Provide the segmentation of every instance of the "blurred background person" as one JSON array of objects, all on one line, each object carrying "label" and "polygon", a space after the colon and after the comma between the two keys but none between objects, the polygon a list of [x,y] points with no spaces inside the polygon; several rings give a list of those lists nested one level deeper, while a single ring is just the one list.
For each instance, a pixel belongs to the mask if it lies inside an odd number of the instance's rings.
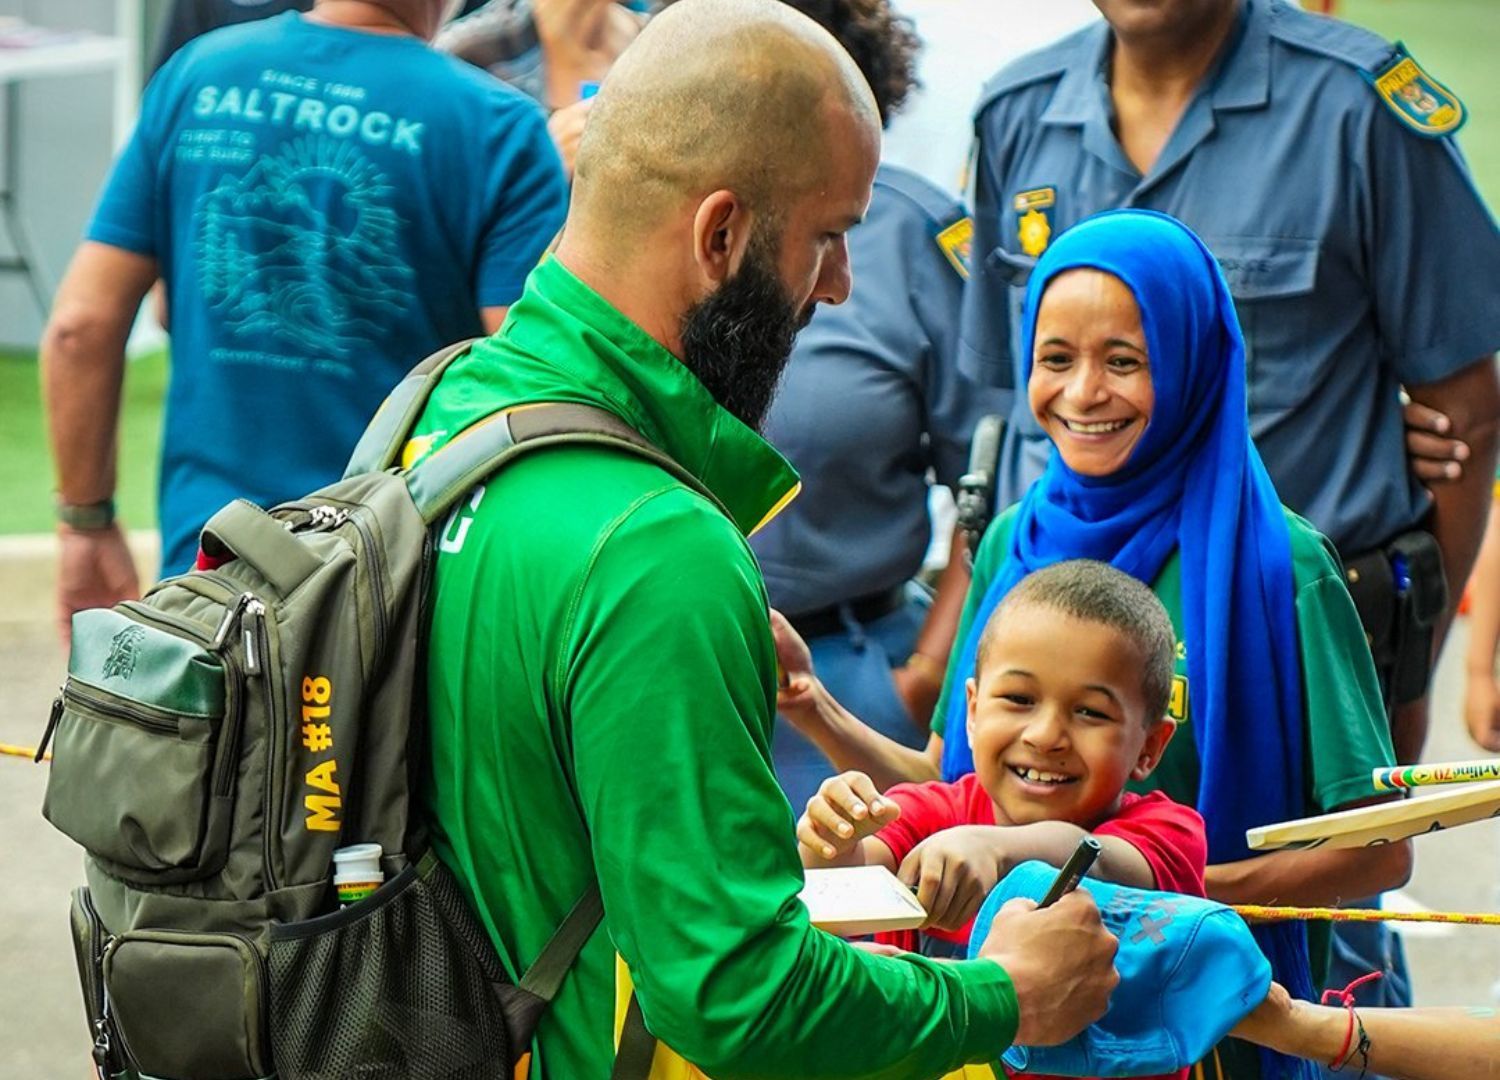
[{"label": "blurred background person", "polygon": [[[903,167],[881,165],[865,220],[847,234],[854,290],[842,306],[820,308],[800,335],[766,426],[767,437],[798,468],[802,494],[750,540],[762,566],[771,602],[808,640],[819,675],[841,701],[884,735],[919,748],[939,692],[968,580],[963,544],[955,539],[934,597],[915,581],[932,535],[927,499],[932,484],[954,485],[964,470],[977,417],[999,410],[999,394],[974,386],[957,372],[957,318],[968,255],[969,221],[962,206],[933,184]],[[787,0],[828,29],[853,57],[873,90],[885,124],[912,91],[920,39],[887,0]],[[833,770],[824,755],[783,719],[778,718],[773,747],[777,774],[793,805],[800,808]]]},{"label": "blurred background person", "polygon": [[148,89],[137,128],[112,170],[96,211],[59,289],[41,345],[41,368],[57,480],[60,556],[57,615],[64,638],[73,610],[113,603],[137,591],[134,569],[114,514],[116,439],[125,342],[142,298],[159,275],[166,282],[174,341],[158,482],[163,569],[174,574],[192,566],[198,531],[213,512],[239,496],[266,506],[316,489],[339,476],[358,436],[385,394],[414,363],[443,344],[495,330],[565,213],[566,187],[540,111],[530,99],[428,47],[452,0],[320,0],[310,14],[291,13],[203,35],[175,54]]}]

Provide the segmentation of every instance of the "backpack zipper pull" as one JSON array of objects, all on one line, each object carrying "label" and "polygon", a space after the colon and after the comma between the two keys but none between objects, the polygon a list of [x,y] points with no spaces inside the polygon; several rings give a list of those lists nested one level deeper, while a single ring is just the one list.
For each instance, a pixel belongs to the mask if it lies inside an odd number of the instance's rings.
[{"label": "backpack zipper pull", "polygon": [[64,706],[63,698],[60,694],[53,702],[48,722],[41,741],[36,751],[34,758],[34,763],[40,763],[44,760],[48,746],[54,734],[60,720]]},{"label": "backpack zipper pull", "polygon": [[217,652],[222,650],[229,635],[240,618],[248,604],[254,599],[253,595],[247,592],[240,595],[232,605],[228,607],[209,645],[210,650]]},{"label": "backpack zipper pull", "polygon": [[258,600],[252,598],[244,606],[244,614],[249,618],[242,618],[241,623],[242,627],[245,659],[245,670],[247,675],[260,675],[262,671],[261,659],[258,654],[259,642],[259,634],[265,611],[264,605]]},{"label": "backpack zipper pull", "polygon": [[[109,997],[106,991],[103,997],[101,1015],[94,1025],[96,1033],[92,1049],[92,1055],[101,1078],[107,1078],[116,1074],[110,1029],[110,1019]],[[101,953],[113,943],[113,937],[104,943]]]}]

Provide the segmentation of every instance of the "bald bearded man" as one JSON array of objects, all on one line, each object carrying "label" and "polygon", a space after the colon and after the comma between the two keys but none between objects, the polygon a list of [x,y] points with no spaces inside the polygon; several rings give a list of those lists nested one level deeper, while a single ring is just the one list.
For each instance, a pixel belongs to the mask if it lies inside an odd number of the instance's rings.
[{"label": "bald bearded man", "polygon": [[853,63],[817,25],[773,0],[684,0],[652,23],[607,78],[580,149],[569,219],[556,254],[534,271],[503,327],[448,370],[414,433],[412,455],[443,444],[495,412],[548,402],[586,403],[608,411],[677,460],[695,484],[631,454],[577,445],[532,453],[477,487],[442,530],[435,575],[429,673],[431,748],[427,796],[439,856],[458,877],[510,971],[525,971],[577,901],[597,882],[605,911],[539,1028],[531,1063],[532,1080],[590,1080],[610,1075],[618,1000],[666,1046],[713,1077],[926,1077],[997,1057],[1010,1042],[1057,1043],[1101,1014],[1114,981],[1114,943],[1082,893],[1045,911],[1009,911],[977,960],[950,964],[874,955],[809,927],[793,839],[793,816],[773,777],[770,754],[775,671],[764,586],[744,537],[795,493],[796,475],[757,432],[796,332],[818,303],[842,303],[851,288],[844,233],[861,218],[870,196],[879,140],[875,103]]}]

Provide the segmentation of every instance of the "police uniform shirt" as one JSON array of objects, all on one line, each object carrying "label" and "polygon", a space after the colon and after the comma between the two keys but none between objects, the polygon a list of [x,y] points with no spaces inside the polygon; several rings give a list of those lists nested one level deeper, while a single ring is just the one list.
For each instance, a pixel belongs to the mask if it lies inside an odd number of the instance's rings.
[{"label": "police uniform shirt", "polygon": [[1002,465],[1000,505],[1016,500],[1044,466],[1049,445],[1030,415],[1014,356],[1025,275],[1055,233],[1099,210],[1130,205],[1170,213],[1200,233],[1223,265],[1245,332],[1252,432],[1284,502],[1307,517],[1346,553],[1364,550],[1419,521],[1429,497],[1408,471],[1397,384],[1420,385],[1447,377],[1500,346],[1500,237],[1447,131],[1461,121],[1461,103],[1399,51],[1367,31],[1268,0],[1248,0],[1223,57],[1209,73],[1149,173],[1142,178],[1113,134],[1107,71],[1112,37],[1102,21],[1009,65],[987,87],[976,114],[975,266],[964,300],[961,349],[964,369],[988,384],[1016,389]]},{"label": "police uniform shirt", "polygon": [[953,484],[966,468],[968,443],[978,416],[999,410],[999,393],[976,389],[956,372],[957,324],[969,222],[955,200],[912,172],[883,164],[878,173],[866,218],[847,235],[854,287],[847,303],[821,306],[800,336],[766,425],[766,436],[795,465],[803,480],[802,494],[752,539],[774,606],[791,614],[804,613],[898,585],[918,572],[930,537],[927,497],[929,467],[941,483]]}]

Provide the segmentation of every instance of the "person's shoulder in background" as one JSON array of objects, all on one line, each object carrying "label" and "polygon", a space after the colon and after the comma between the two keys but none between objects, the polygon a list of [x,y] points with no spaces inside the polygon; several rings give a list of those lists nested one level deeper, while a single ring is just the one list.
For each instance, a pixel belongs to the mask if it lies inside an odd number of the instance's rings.
[{"label": "person's shoulder in background", "polygon": [[263,19],[291,10],[305,12],[312,8],[314,0],[177,0],[162,21],[150,73],[154,75],[169,59],[188,43],[207,32],[230,25]]},{"label": "person's shoulder in background", "polygon": [[902,166],[882,162],[876,173],[872,203],[872,213],[878,204],[920,216],[930,225],[941,229],[966,216],[967,212],[962,203],[949,193],[917,173]]},{"label": "person's shoulder in background", "polygon": [[1004,66],[984,84],[974,111],[976,119],[994,111],[998,103],[1005,103],[1008,108],[1026,106],[1038,112],[1046,106],[1064,76],[1078,64],[1087,63],[1100,54],[1109,31],[1106,23],[1099,19],[1051,43],[1017,58]]}]

